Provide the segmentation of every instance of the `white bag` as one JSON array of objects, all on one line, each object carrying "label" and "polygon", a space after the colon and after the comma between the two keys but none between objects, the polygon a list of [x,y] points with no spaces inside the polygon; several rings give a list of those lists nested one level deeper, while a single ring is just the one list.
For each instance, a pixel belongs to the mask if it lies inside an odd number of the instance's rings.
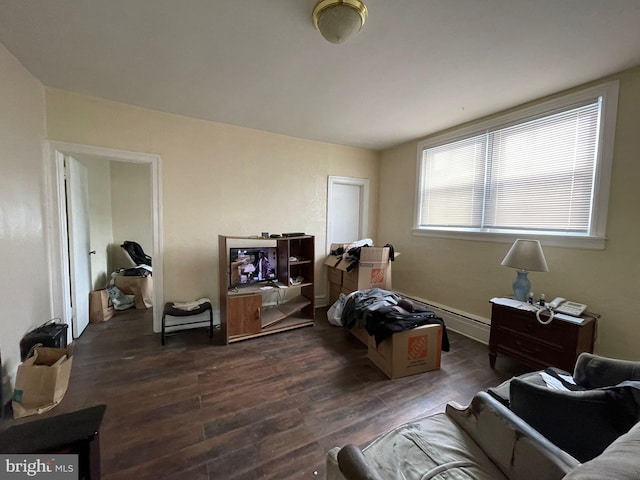
[{"label": "white bag", "polygon": [[332,325],[339,326],[343,326],[341,318],[344,307],[347,299],[346,295],[341,293],[337,301],[328,309],[327,314],[328,320]]},{"label": "white bag", "polygon": [[124,294],[121,290],[114,286],[107,289],[115,310],[123,310],[135,307],[135,295],[128,295]]}]

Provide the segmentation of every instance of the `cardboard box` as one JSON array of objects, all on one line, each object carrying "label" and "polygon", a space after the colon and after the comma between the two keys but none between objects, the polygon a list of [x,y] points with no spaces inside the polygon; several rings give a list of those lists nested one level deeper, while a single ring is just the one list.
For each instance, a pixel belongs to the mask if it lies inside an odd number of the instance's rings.
[{"label": "cardboard box", "polygon": [[369,338],[371,338],[365,328],[361,328],[356,327],[349,329],[349,332],[361,342],[365,345],[369,345]]},{"label": "cardboard box", "polygon": [[[341,284],[344,290],[349,291],[354,291],[375,288],[382,288],[390,291],[392,287],[391,274],[391,267],[392,263],[389,258],[389,247],[363,247],[360,252],[360,259],[358,265],[354,267],[351,262],[348,262],[340,257],[332,255],[327,256],[324,263],[329,267],[328,275],[330,283],[338,284],[341,279]],[[331,250],[336,250],[343,244],[331,244]],[[400,255],[396,252],[395,256]]]},{"label": "cardboard box", "polygon": [[114,314],[114,307],[107,290],[98,290],[90,292],[89,301],[89,319],[91,323],[96,323],[109,320]]},{"label": "cardboard box", "polygon": [[[364,263],[361,261],[357,267],[349,272],[343,271],[343,288],[349,291],[363,290],[373,288],[381,288],[387,290],[392,290],[391,271],[391,262],[383,263]],[[341,269],[340,265],[336,268]]]},{"label": "cardboard box", "polygon": [[368,346],[368,358],[390,378],[393,379],[425,372],[440,368],[442,337],[442,326],[438,324],[429,324],[394,334],[376,347],[375,337],[370,336]]},{"label": "cardboard box", "polygon": [[328,269],[328,278],[330,283],[338,286],[342,286],[342,281],[343,273],[341,270],[332,267]]},{"label": "cardboard box", "polygon": [[[377,247],[374,246],[370,247],[362,247],[360,252],[360,263],[387,263],[389,260],[389,247]],[[342,261],[342,256],[337,256],[329,254],[323,263],[329,267],[337,267],[340,265],[341,270],[345,271],[350,262]],[[331,245],[330,250],[333,251],[337,250],[346,244],[342,244],[335,243]],[[396,253],[394,256],[400,254]]]},{"label": "cardboard box", "polygon": [[[337,256],[329,254],[326,258],[324,262],[325,265],[329,267],[335,267],[341,262],[342,256]],[[331,244],[330,251],[334,251],[343,246],[343,244],[339,244],[335,243]]]},{"label": "cardboard box", "polygon": [[342,294],[342,286],[330,282],[329,287],[329,301],[330,305],[333,305],[339,298],[341,292]]}]

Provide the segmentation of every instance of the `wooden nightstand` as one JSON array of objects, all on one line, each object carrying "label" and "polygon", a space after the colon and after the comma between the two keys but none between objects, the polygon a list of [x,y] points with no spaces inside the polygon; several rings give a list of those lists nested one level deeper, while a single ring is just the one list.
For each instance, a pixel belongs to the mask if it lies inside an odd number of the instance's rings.
[{"label": "wooden nightstand", "polygon": [[555,318],[549,325],[544,325],[538,322],[535,312],[527,311],[493,303],[492,308],[489,348],[490,367],[494,368],[497,355],[499,353],[509,356],[535,369],[543,369],[549,367],[557,367],[569,372],[573,371],[578,355],[583,352],[593,352],[594,343],[597,329],[597,320],[600,316],[585,312],[582,317],[584,322],[579,324]]}]

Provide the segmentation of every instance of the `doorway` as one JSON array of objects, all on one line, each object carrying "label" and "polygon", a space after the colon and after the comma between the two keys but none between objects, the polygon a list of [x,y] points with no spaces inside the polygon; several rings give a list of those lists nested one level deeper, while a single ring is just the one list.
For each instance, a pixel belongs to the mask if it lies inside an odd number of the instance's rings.
[{"label": "doorway", "polygon": [[[72,273],[70,268],[69,247],[69,236],[67,230],[67,217],[65,195],[64,157],[68,156],[100,158],[104,160],[149,165],[150,169],[152,250],[151,255],[154,259],[153,266],[154,287],[153,292],[153,332],[160,332],[163,298],[163,279],[161,189],[161,163],[158,155],[59,142],[47,142],[49,160],[46,165],[48,170],[50,206],[48,214],[50,218],[49,241],[49,257],[51,261],[51,287],[52,311],[68,325],[72,326],[71,293]],[[68,329],[70,337],[72,328]]]},{"label": "doorway", "polygon": [[347,243],[366,238],[368,233],[369,179],[333,176],[328,176],[327,251],[328,255],[331,243]]}]

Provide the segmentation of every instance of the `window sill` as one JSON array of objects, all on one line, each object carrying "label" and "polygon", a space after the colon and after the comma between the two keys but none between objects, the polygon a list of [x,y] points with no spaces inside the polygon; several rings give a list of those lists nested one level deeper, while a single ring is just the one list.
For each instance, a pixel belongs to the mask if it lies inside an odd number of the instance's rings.
[{"label": "window sill", "polygon": [[516,233],[478,232],[447,230],[441,230],[418,228],[414,228],[412,232],[414,236],[419,236],[463,240],[493,242],[506,243],[511,243],[519,238],[523,238],[539,240],[544,247],[549,246],[586,249],[595,250],[604,250],[605,246],[606,238],[593,236],[588,237],[582,236],[560,235],[546,235],[538,233]]}]

